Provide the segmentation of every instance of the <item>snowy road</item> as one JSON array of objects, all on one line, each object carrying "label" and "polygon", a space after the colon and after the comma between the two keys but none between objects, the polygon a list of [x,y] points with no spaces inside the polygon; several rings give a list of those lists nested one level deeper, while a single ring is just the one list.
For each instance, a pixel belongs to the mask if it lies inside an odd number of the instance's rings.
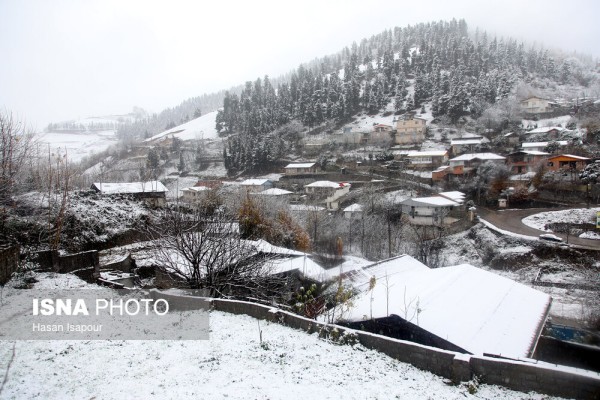
[{"label": "snowy road", "polygon": [[[494,225],[500,229],[511,232],[516,234],[534,237],[538,237],[546,232],[532,228],[522,223],[523,218],[542,212],[549,211],[555,211],[572,208],[573,207],[550,209],[522,209],[495,211],[478,206],[477,211],[480,217]],[[600,244],[598,240],[586,239],[576,237],[571,235],[567,243],[583,248],[593,250],[600,250]],[[560,233],[553,233],[560,237],[566,242],[568,235]]]}]

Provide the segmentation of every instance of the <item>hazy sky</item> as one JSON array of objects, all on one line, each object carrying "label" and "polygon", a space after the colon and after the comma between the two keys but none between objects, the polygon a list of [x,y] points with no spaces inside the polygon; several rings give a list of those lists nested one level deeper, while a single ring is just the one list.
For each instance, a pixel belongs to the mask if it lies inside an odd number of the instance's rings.
[{"label": "hazy sky", "polygon": [[510,36],[549,47],[600,56],[600,2],[593,0],[556,1],[552,0],[453,1],[347,0],[202,1],[52,0],[0,0],[0,106],[41,129],[49,122],[112,113],[127,113],[136,105],[154,112],[173,106],[190,97],[228,88],[265,75],[275,77],[317,57],[336,52],[348,45],[392,27],[431,21],[465,18],[470,29],[478,27],[499,35]]}]

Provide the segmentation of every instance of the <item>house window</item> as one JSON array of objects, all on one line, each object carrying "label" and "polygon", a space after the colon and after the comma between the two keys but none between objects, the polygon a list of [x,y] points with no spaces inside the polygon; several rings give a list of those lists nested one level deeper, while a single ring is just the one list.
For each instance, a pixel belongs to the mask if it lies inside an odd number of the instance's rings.
[{"label": "house window", "polygon": [[552,162],[548,162],[548,166],[551,167],[555,166],[554,165],[554,163]]}]

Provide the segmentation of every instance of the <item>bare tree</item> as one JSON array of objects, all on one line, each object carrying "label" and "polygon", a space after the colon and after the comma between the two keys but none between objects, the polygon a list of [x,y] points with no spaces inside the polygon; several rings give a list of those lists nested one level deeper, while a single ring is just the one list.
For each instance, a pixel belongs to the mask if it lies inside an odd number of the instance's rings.
[{"label": "bare tree", "polygon": [[445,264],[445,260],[442,254],[442,250],[444,247],[444,238],[447,234],[447,231],[443,224],[439,226],[433,225],[421,225],[407,224],[410,226],[412,233],[412,239],[414,246],[414,255],[419,261],[431,268],[437,268],[442,266]]},{"label": "bare tree", "polygon": [[155,256],[164,270],[186,280],[190,287],[196,289],[207,289],[211,297],[248,297],[264,299],[272,299],[280,294],[286,279],[272,274],[270,265],[271,255],[263,253],[251,242],[240,238],[236,221],[220,213],[207,214],[198,209],[190,210],[178,207],[165,209],[160,219],[149,227],[149,232],[154,241]]},{"label": "bare tree", "polygon": [[17,178],[24,164],[32,149],[33,134],[27,131],[24,123],[15,120],[11,114],[4,113],[0,112],[0,203],[5,204],[9,201],[17,182]]},{"label": "bare tree", "polygon": [[8,209],[12,202],[12,197],[19,181],[19,176],[30,152],[32,151],[33,134],[27,130],[23,122],[17,121],[13,118],[12,114],[0,111],[0,232],[5,233],[5,227],[8,214]]}]

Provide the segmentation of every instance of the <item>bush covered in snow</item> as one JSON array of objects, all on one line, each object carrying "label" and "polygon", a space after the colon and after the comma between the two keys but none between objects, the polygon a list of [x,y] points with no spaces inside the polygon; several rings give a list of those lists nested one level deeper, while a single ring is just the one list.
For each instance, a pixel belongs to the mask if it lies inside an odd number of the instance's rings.
[{"label": "bush covered in snow", "polygon": [[80,250],[88,246],[106,242],[118,235],[134,229],[144,224],[151,212],[141,203],[127,196],[113,196],[107,197],[87,192],[79,192],[71,195],[69,205],[65,213],[64,227],[62,232],[64,245],[70,250],[75,251]]}]

